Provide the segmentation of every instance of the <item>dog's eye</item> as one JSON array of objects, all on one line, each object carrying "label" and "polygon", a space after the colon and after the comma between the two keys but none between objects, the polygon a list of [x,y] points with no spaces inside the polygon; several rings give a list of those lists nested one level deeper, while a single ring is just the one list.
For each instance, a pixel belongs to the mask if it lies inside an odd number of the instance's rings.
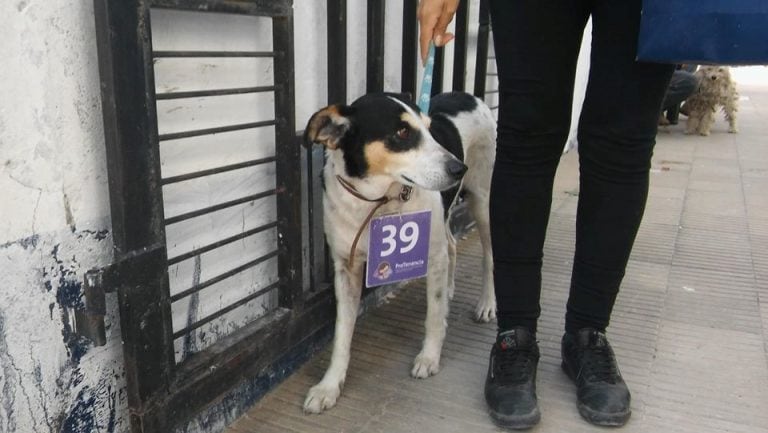
[{"label": "dog's eye", "polygon": [[398,129],[396,133],[397,138],[401,140],[406,140],[409,138],[410,134],[410,129],[406,127],[405,127]]}]

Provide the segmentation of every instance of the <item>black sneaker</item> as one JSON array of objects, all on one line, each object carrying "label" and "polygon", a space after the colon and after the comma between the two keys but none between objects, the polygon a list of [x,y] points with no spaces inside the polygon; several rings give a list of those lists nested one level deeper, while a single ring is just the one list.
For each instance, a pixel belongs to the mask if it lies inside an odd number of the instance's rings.
[{"label": "black sneaker", "polygon": [[488,373],[485,385],[485,396],[491,418],[498,426],[514,429],[527,429],[537,424],[540,420],[540,412],[537,404],[536,389],[536,369],[539,358],[539,350],[534,333],[523,327],[519,327],[500,333],[491,351]]},{"label": "black sneaker", "polygon": [[625,424],[631,415],[630,404],[630,393],[621,375],[612,349],[604,333],[592,328],[585,328],[573,333],[565,333],[562,340],[562,367],[565,372],[577,385],[578,409],[581,415],[592,424],[604,426],[621,426]]}]

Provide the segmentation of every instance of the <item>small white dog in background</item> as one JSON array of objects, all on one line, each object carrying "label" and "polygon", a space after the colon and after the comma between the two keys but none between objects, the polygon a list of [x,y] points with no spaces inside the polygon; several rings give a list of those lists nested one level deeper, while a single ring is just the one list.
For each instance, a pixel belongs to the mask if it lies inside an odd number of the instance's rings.
[{"label": "small white dog in background", "polygon": [[736,114],[738,110],[738,101],[739,97],[735,83],[731,78],[730,69],[724,66],[702,66],[695,73],[699,80],[699,87],[686,101],[680,111],[688,112],[688,116],[685,133],[690,134],[696,133],[703,136],[708,136],[715,120],[714,115],[718,108],[721,107],[729,126],[728,132],[733,133],[738,132],[736,121]]}]

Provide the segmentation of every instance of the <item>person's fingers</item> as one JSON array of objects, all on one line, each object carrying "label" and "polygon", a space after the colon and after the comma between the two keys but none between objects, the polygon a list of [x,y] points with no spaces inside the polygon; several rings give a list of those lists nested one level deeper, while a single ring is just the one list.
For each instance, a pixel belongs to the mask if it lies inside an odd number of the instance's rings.
[{"label": "person's fingers", "polygon": [[[432,29],[432,27],[427,24],[421,26],[420,37],[419,41],[420,47],[420,52],[422,63],[426,61],[426,57],[427,55],[430,42],[434,39],[435,35]],[[436,19],[432,24],[436,23]]]},{"label": "person's fingers", "polygon": [[422,0],[417,11],[420,27],[420,50],[422,62],[425,62],[430,41],[434,41],[436,46],[443,46],[454,39],[454,35],[447,32],[447,28],[454,16],[458,6],[459,0]]},{"label": "person's fingers", "polygon": [[445,33],[441,36],[437,36],[435,41],[435,45],[438,46],[445,46],[455,38],[454,34],[450,33]]},{"label": "person's fingers", "polygon": [[443,8],[443,0],[422,0],[419,4],[417,12],[417,16],[419,23],[420,34],[419,38],[421,59],[423,63],[425,61],[430,41],[435,37],[434,30]]},{"label": "person's fingers", "polygon": [[433,32],[435,36],[435,42],[437,46],[442,46],[446,44],[449,40],[444,40],[444,35],[446,35],[448,25],[449,25],[452,20],[455,13],[455,8],[451,8],[451,6],[446,4],[438,17],[437,22],[434,27]]}]

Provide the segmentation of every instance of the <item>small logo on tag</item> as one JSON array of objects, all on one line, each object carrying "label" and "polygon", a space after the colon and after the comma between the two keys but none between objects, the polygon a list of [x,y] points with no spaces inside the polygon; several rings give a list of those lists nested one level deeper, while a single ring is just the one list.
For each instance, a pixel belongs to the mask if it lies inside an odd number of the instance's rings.
[{"label": "small logo on tag", "polygon": [[423,277],[427,274],[431,220],[431,211],[422,211],[413,213],[382,216],[372,219],[369,227],[370,231],[366,278],[366,287],[372,287],[390,283]]}]

